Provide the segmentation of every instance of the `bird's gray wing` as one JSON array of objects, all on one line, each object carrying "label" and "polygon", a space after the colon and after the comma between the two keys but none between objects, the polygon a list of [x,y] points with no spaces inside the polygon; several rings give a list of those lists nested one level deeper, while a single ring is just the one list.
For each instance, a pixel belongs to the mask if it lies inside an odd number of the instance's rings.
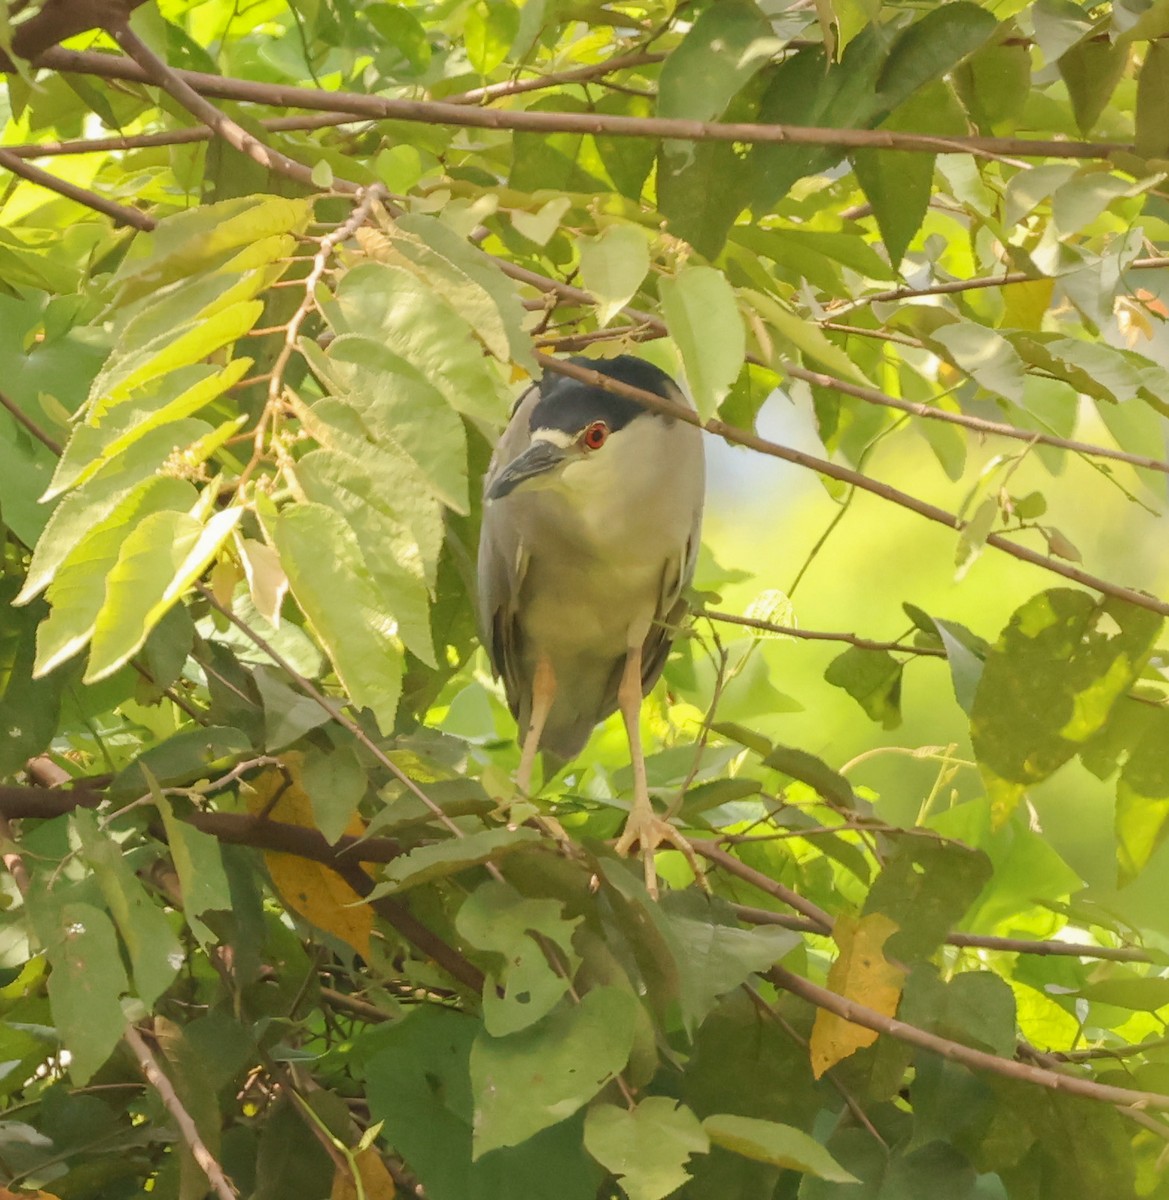
[{"label": "bird's gray wing", "polygon": [[643,646],[642,665],[642,680],[643,694],[648,694],[664,668],[674,634],[686,615],[688,608],[684,593],[692,580],[697,560],[701,536],[702,510],[700,505],[695,512],[689,536],[680,557],[669,561],[665,566],[653,625]]},{"label": "bird's gray wing", "polygon": [[[526,700],[520,678],[517,611],[519,593],[527,563],[517,528],[507,521],[499,504],[484,503],[478,560],[478,603],[481,634],[495,673],[503,680],[510,707],[515,715]],[[534,386],[520,397],[493,456],[484,480],[485,494],[502,469],[530,445],[529,421],[531,410],[539,398],[539,386]]]}]

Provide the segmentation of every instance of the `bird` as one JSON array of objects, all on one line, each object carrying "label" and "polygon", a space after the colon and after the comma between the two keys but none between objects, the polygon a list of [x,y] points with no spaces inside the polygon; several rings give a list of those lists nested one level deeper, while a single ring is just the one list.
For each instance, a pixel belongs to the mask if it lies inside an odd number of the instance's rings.
[{"label": "bird", "polygon": [[[642,701],[662,672],[678,625],[687,613],[686,590],[693,577],[700,542],[705,490],[705,461],[702,430],[679,417],[649,411],[627,396],[548,371],[518,399],[485,476],[483,513],[478,554],[478,602],[483,641],[517,723],[522,747],[516,784],[528,795],[536,754],[566,762],[580,753],[597,723],[620,709],[628,739],[633,777],[632,808],[615,850],[624,856],[640,846],[648,892],[656,898],[655,848],[666,842],[684,853],[700,881],[704,878],[692,847],[672,825],[655,813],[649,794],[639,718]],[[670,375],[647,361],[625,354],[609,359],[569,358],[570,362],[692,410],[692,403]]]}]

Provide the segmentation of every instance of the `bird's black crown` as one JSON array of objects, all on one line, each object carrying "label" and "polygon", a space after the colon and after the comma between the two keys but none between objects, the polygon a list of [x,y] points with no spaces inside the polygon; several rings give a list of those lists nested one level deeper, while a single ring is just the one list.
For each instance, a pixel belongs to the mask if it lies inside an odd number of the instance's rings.
[{"label": "bird's black crown", "polygon": [[[634,401],[573,379],[545,373],[540,385],[540,398],[532,410],[529,427],[533,431],[540,429],[556,429],[575,435],[592,421],[603,420],[612,431],[620,430],[640,415],[653,415]],[[611,359],[603,360],[575,357],[568,359],[575,365],[591,369],[624,383],[670,400],[678,396],[678,388],[668,374],[649,362],[629,355],[622,355]]]}]

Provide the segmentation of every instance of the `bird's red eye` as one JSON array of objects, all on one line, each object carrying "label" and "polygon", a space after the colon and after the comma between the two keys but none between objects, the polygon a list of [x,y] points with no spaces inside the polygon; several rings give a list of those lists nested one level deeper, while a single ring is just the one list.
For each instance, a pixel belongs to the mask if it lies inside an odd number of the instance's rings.
[{"label": "bird's red eye", "polygon": [[586,428],[581,439],[584,446],[590,450],[596,450],[603,446],[609,435],[609,427],[602,421],[596,421]]}]

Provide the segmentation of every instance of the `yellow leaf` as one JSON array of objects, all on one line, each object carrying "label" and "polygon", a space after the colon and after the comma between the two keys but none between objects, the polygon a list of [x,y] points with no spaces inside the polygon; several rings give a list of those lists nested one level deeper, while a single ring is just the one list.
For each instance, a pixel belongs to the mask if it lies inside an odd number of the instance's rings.
[{"label": "yellow leaf", "polygon": [[1050,278],[1042,278],[1013,285],[1003,290],[1004,303],[1003,328],[1041,329],[1044,316],[1051,301],[1055,280]]},{"label": "yellow leaf", "polygon": [[[355,1158],[366,1200],[392,1200],[396,1193],[395,1185],[384,1162],[374,1146],[358,1152]],[[329,1200],[357,1200],[358,1192],[350,1169],[346,1166],[338,1166]]]},{"label": "yellow leaf", "polygon": [[[265,851],[265,859],[273,882],[285,904],[314,925],[346,942],[368,960],[370,950],[369,941],[373,925],[373,911],[338,874],[323,864],[287,854]],[[301,781],[302,754],[288,751],[281,759],[287,773],[275,768],[266,771],[244,792],[250,811],[256,814],[265,812],[273,820],[312,829],[316,828],[310,799]],[[355,814],[346,831],[350,836],[359,836],[365,831],[361,819]]]},{"label": "yellow leaf", "polygon": [[[863,917],[840,916],[835,923],[834,936],[840,951],[828,974],[827,987],[837,994],[889,1017],[895,1014],[905,973],[904,969],[888,962],[882,951],[889,937],[898,930],[898,925],[883,913],[873,913]],[[817,1012],[810,1043],[811,1060],[814,1077],[820,1078],[824,1072],[856,1051],[874,1043],[879,1035],[874,1031],[852,1023],[821,1008]]]}]

